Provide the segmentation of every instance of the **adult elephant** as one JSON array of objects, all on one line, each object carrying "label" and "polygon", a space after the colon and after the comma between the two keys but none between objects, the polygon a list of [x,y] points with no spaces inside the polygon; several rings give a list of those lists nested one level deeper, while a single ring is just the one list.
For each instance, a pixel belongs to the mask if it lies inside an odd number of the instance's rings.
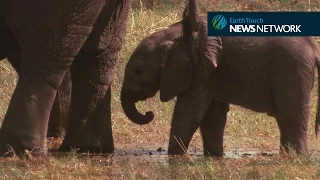
[{"label": "adult elephant", "polygon": [[45,141],[50,113],[58,90],[69,68],[71,73],[72,83],[72,94],[69,120],[65,138],[60,148],[62,151],[76,148],[80,151],[101,152],[112,152],[114,149],[112,133],[110,108],[111,92],[110,87],[114,77],[114,68],[125,32],[130,5],[130,0],[117,0],[83,1],[76,0],[66,1],[59,0],[55,1],[31,2],[26,3],[20,0],[5,1],[7,12],[5,13],[6,23],[12,30],[21,50],[21,58],[19,79],[0,131],[0,154],[4,154],[8,151],[8,147],[12,147],[16,153],[20,154],[27,150],[39,155],[46,154]]},{"label": "adult elephant", "polygon": [[[59,138],[64,137],[67,125],[68,120],[70,103],[71,97],[71,78],[69,69],[66,73],[57,93],[50,115],[48,129],[47,133],[47,137],[52,137]],[[21,59],[20,55],[21,51],[18,43],[13,34],[12,30],[5,24],[5,20],[3,16],[0,19],[0,61],[6,58],[19,75],[20,70],[19,69]]]},{"label": "adult elephant", "polygon": [[[276,118],[280,131],[281,151],[288,151],[290,146],[299,153],[307,152],[307,129],[310,107],[310,96],[315,77],[315,68],[319,68],[319,47],[312,38],[308,37],[207,37],[207,22],[202,18],[198,17],[196,3],[191,1],[189,13],[184,20],[171,26],[166,30],[155,33],[148,37],[139,45],[130,58],[125,70],[125,75],[121,95],[122,106],[125,113],[133,122],[140,124],[149,123],[153,118],[153,112],[148,112],[144,115],[140,114],[135,107],[136,102],[152,97],[160,90],[160,99],[165,102],[177,96],[177,101],[173,112],[168,154],[184,154],[183,150],[179,144],[183,144],[187,148],[195,131],[200,127],[202,136],[205,155],[218,156],[223,156],[223,135],[229,103],[235,104],[259,112],[264,112]],[[319,115],[316,119],[316,133],[320,125]],[[317,114],[320,110],[318,105]]]}]

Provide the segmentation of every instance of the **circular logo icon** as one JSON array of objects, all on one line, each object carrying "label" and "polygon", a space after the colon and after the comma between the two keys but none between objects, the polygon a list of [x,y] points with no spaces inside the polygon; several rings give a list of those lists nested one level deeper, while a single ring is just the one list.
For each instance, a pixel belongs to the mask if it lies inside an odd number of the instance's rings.
[{"label": "circular logo icon", "polygon": [[227,21],[225,17],[221,15],[217,15],[215,16],[214,16],[212,20],[212,24],[215,29],[220,30],[225,28],[227,24]]}]

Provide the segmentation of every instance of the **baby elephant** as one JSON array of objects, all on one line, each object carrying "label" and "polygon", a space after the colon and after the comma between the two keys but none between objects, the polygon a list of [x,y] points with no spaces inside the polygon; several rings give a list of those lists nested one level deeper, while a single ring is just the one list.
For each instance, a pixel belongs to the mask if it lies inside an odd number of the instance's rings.
[{"label": "baby elephant", "polygon": [[[138,124],[146,124],[153,120],[153,112],[148,112],[144,115],[138,112],[135,106],[136,102],[152,97],[160,90],[161,101],[166,102],[177,96],[177,100],[173,114],[168,153],[172,155],[185,153],[179,144],[183,143],[187,148],[195,131],[200,127],[203,140],[204,155],[223,156],[223,135],[229,103],[235,104],[259,112],[265,112],[269,115],[275,117],[280,130],[281,151],[288,151],[290,147],[300,153],[307,152],[307,129],[310,107],[310,96],[315,78],[315,68],[319,68],[319,47],[312,38],[308,37],[207,37],[205,20],[198,18],[202,20],[194,24],[200,25],[196,32],[191,29],[185,29],[193,27],[186,20],[176,23],[164,30],[154,33],[142,41],[133,53],[126,66],[124,80],[121,95],[121,101],[124,112],[130,120]],[[316,131],[319,125],[319,116],[317,116],[316,125]],[[190,43],[192,48],[185,46]]]}]

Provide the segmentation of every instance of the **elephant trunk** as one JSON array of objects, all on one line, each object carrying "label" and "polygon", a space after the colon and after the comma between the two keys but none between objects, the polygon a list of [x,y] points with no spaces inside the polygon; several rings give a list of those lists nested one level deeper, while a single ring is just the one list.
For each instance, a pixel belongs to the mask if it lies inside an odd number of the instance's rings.
[{"label": "elephant trunk", "polygon": [[182,19],[183,28],[182,29],[183,39],[187,45],[186,48],[187,48],[186,51],[190,57],[194,55],[189,53],[192,52],[192,44],[195,42],[192,42],[193,32],[198,32],[199,30],[199,25],[200,19],[198,11],[198,1],[196,0],[189,0],[189,1],[183,13],[182,17],[183,21]]},{"label": "elephant trunk", "polygon": [[126,89],[122,89],[121,92],[121,104],[124,111],[124,112],[129,119],[133,122],[141,125],[146,124],[152,121],[154,117],[154,116],[153,112],[150,111],[148,112],[144,115],[138,112],[137,107],[136,109],[135,103],[139,100],[144,98],[138,98],[141,97],[141,93],[139,92],[134,91]]},{"label": "elephant trunk", "polygon": [[194,31],[197,31],[198,29],[199,16],[198,9],[199,9],[198,6],[198,1],[196,0],[189,0],[189,15],[191,27],[192,27]]}]

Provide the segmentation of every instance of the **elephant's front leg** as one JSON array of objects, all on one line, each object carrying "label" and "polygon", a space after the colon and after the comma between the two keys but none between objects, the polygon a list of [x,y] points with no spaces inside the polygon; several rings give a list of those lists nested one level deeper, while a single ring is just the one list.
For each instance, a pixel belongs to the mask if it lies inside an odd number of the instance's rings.
[{"label": "elephant's front leg", "polygon": [[203,145],[204,155],[211,156],[222,157],[223,155],[223,138],[224,130],[227,119],[227,113],[229,110],[229,104],[215,100],[213,100],[210,105],[204,118],[200,126],[201,133],[203,140]]},{"label": "elephant's front leg", "polygon": [[180,155],[185,153],[185,150],[187,150],[190,142],[195,132],[200,125],[204,117],[207,110],[208,106],[211,101],[211,95],[207,93],[196,93],[194,89],[189,89],[189,90],[178,96],[173,115],[170,135],[168,151],[168,155]]}]

